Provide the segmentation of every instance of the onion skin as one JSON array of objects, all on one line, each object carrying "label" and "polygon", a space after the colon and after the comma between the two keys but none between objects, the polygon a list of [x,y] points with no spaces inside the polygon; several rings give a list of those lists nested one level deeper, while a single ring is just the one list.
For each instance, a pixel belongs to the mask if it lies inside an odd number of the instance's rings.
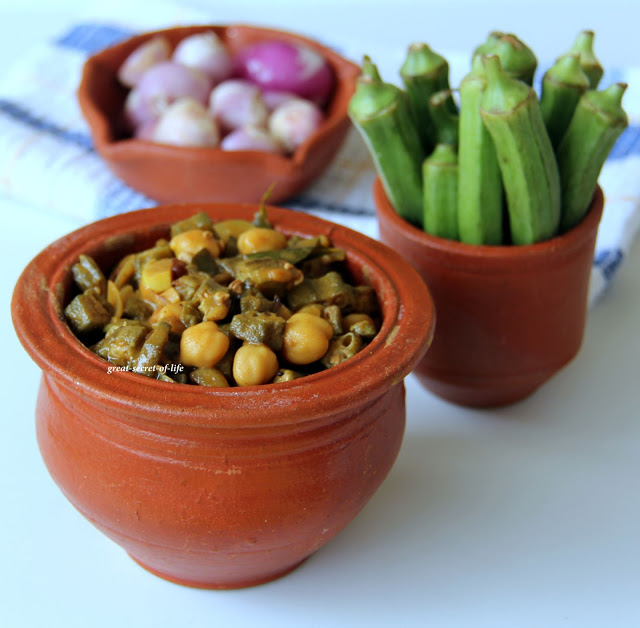
[{"label": "onion skin", "polygon": [[289,91],[302,98],[310,100],[322,106],[327,102],[332,90],[334,82],[333,72],[324,57],[308,48],[281,41],[266,41],[255,44],[239,53],[237,60],[237,70],[240,76],[258,85],[264,90]]},{"label": "onion skin", "polygon": [[172,103],[163,113],[155,125],[150,138],[154,142],[179,146],[203,146],[214,147],[219,144],[220,136],[218,128],[206,108],[199,101],[189,98],[183,98]]},{"label": "onion skin", "polygon": [[171,53],[171,48],[168,40],[163,36],[159,36],[154,37],[136,48],[125,60],[120,67],[117,74],[119,81],[124,85],[131,88],[135,86],[140,80],[145,72],[154,65],[169,60]]},{"label": "onion skin", "polygon": [[224,137],[220,145],[223,150],[234,151],[253,150],[278,154],[283,152],[282,146],[264,129],[250,126],[247,126],[242,128],[234,130]]},{"label": "onion skin", "polygon": [[207,75],[215,85],[231,77],[234,67],[233,61],[230,54],[222,40],[212,31],[198,33],[187,37],[180,41],[173,52],[172,60],[200,71]]},{"label": "onion skin", "polygon": [[221,83],[212,90],[209,101],[209,107],[211,112],[223,131],[227,132],[247,126],[265,127],[268,120],[268,112],[259,88],[248,81],[237,79],[231,79]]},{"label": "onion skin", "polygon": [[279,106],[271,115],[269,119],[269,130],[273,137],[290,153],[306,142],[322,125],[324,117],[320,108],[312,102],[301,99],[294,99],[286,102]]}]

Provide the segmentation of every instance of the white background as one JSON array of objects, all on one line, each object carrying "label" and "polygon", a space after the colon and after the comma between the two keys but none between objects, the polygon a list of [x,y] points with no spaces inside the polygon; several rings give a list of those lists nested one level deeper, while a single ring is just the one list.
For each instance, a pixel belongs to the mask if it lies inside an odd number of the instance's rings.
[{"label": "white background", "polygon": [[[475,411],[456,407],[430,396],[408,377],[408,430],[396,465],[373,500],[345,531],[288,577],[253,589],[224,592],[194,590],[169,583],[146,573],[76,513],[51,481],[38,455],[32,418],[39,373],[15,338],[9,316],[9,297],[19,273],[35,252],[78,225],[0,196],[2,330],[0,452],[0,625],[8,628],[130,626],[144,627],[187,626],[266,627],[431,626],[438,628],[631,628],[640,625],[640,394],[640,249],[636,246],[605,298],[590,312],[583,349],[574,362],[527,401],[498,411]],[[606,66],[640,65],[638,2],[539,2],[404,1],[246,2],[208,2],[217,22],[249,22],[300,30],[339,46],[371,53],[404,49],[409,41],[425,40],[438,50],[469,51],[492,29],[515,31],[544,58],[554,58],[584,26],[597,30],[597,53]],[[80,0],[1,2],[0,7],[0,68],[31,45],[61,32],[85,6]]]}]

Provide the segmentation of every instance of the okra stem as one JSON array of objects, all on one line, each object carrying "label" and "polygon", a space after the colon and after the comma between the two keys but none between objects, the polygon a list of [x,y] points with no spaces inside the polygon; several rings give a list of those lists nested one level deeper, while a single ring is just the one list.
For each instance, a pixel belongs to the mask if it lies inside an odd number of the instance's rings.
[{"label": "okra stem", "polygon": [[464,77],[460,85],[460,107],[458,159],[459,180],[458,193],[458,224],[460,241],[470,244],[500,245],[503,241],[503,190],[499,164],[492,139],[482,120],[480,113],[480,104],[487,80],[480,56],[475,58],[471,72]]},{"label": "okra stem", "polygon": [[458,161],[456,147],[449,143],[437,145],[431,155],[426,158],[423,163],[423,178],[424,230],[428,233],[435,236],[453,240],[459,240],[457,212],[458,174]]},{"label": "okra stem", "polygon": [[535,91],[523,82],[512,78],[503,70],[498,56],[483,57],[488,81],[481,105],[481,116],[493,140],[499,162],[507,200],[511,237],[514,244],[528,244],[549,238],[556,234],[560,218],[560,184],[558,170],[553,149],[543,121],[539,103]]},{"label": "okra stem", "polygon": [[574,43],[567,53],[574,53],[579,55],[581,67],[586,76],[588,77],[591,89],[596,89],[604,73],[604,70],[594,52],[594,45],[595,33],[590,30],[583,30],[578,35]]},{"label": "okra stem", "polygon": [[540,103],[544,121],[554,149],[556,149],[569,124],[581,95],[589,88],[589,80],[581,68],[579,54],[567,54],[558,58],[555,63],[545,74],[542,80],[542,89]]},{"label": "okra stem", "polygon": [[623,83],[616,83],[601,91],[590,90],[584,93],[577,106],[568,128],[559,146],[557,156],[562,186],[562,216],[561,229],[568,230],[580,221],[589,207],[603,164],[618,138],[628,124],[628,117],[622,106],[622,98],[627,86]]},{"label": "okra stem", "polygon": [[497,55],[500,59],[504,71],[510,76],[520,80],[531,86],[537,66],[537,59],[533,51],[521,40],[513,34],[493,31],[484,43],[477,47],[473,54],[473,57],[485,55]]},{"label": "okra stem", "polygon": [[[449,65],[447,60],[424,43],[412,43],[409,48],[405,59],[400,69],[400,74],[408,96],[411,108],[425,153],[429,153],[437,142],[436,130],[429,106],[429,100],[434,93],[444,90],[449,89]],[[448,105],[455,111],[455,105],[452,100]]]},{"label": "okra stem", "polygon": [[369,149],[388,197],[398,214],[407,220],[418,225],[422,225],[422,180],[421,165],[424,158],[424,153],[410,112],[406,94],[399,88],[391,84],[376,80],[370,76],[361,76],[357,81],[356,90],[349,103],[349,114],[354,125],[360,132]]}]

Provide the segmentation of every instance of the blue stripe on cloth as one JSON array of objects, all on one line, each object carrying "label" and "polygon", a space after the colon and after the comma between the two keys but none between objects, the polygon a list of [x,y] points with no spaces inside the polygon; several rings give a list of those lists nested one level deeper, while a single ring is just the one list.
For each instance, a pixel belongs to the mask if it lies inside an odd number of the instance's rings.
[{"label": "blue stripe on cloth", "polygon": [[623,260],[624,256],[623,252],[619,249],[605,249],[597,253],[594,259],[593,265],[601,270],[605,280],[609,281],[613,276],[619,267]]},{"label": "blue stripe on cloth", "polygon": [[118,42],[128,38],[135,34],[134,32],[120,27],[102,24],[85,23],[76,25],[69,31],[58,39],[54,43],[60,47],[76,50],[91,55]]},{"label": "blue stripe on cloth", "polygon": [[30,112],[19,104],[4,99],[0,99],[0,113],[3,113],[14,121],[21,123],[32,128],[37,131],[45,132],[59,139],[71,144],[93,151],[93,144],[91,138],[85,134],[68,130]]}]

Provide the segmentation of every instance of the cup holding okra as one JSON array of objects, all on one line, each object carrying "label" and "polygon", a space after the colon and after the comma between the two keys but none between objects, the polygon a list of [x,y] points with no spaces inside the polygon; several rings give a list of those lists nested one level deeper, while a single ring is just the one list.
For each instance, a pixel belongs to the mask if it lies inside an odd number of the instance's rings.
[{"label": "cup holding okra", "polygon": [[422,275],[433,295],[438,317],[433,347],[416,371],[426,388],[453,402],[473,406],[500,406],[529,396],[577,354],[583,338],[587,306],[588,283],[603,199],[596,180],[608,155],[629,121],[621,103],[627,85],[618,82],[600,89],[603,68],[593,52],[594,32],[582,31],[572,46],[542,75],[540,94],[532,87],[538,62],[533,50],[514,35],[495,31],[473,51],[470,70],[455,89],[450,88],[448,61],[426,44],[411,44],[400,72],[402,87],[384,83],[368,56],[350,105],[350,116],[371,152],[378,174],[374,192],[382,240],[402,251]]}]

